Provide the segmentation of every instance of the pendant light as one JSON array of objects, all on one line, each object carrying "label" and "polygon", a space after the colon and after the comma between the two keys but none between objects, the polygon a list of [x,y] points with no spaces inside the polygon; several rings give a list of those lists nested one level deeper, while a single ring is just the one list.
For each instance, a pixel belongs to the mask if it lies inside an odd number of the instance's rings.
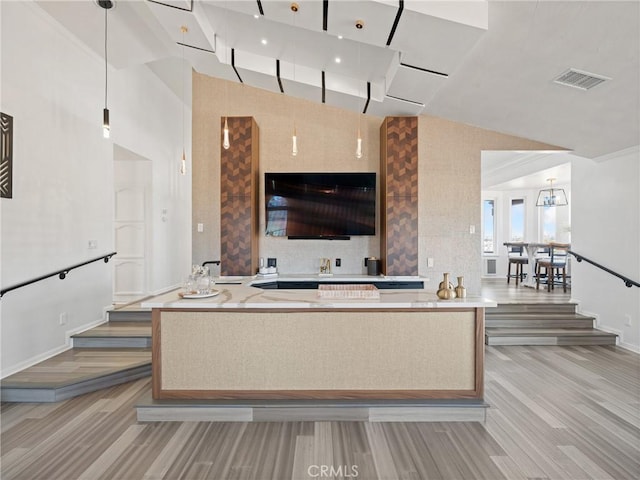
[{"label": "pendant light", "polygon": [[[296,123],[296,111],[295,98],[294,101],[294,108],[293,123],[292,146],[292,156],[297,156],[298,152],[297,140]],[[293,17],[294,31],[296,26],[296,14],[299,9],[299,5],[295,2],[291,4],[290,8],[293,13]],[[293,80],[295,84],[296,78],[296,47],[294,43],[293,52]]]},{"label": "pendant light", "polygon": [[223,148],[227,151],[230,147],[229,134],[229,130],[228,125],[227,118],[225,115],[225,121],[223,131]]},{"label": "pendant light", "polygon": [[181,43],[182,51],[181,76],[182,78],[182,98],[183,102],[182,109],[182,141],[183,145],[182,156],[180,163],[180,175],[186,175],[187,171],[185,148],[185,104],[184,106],[185,98],[185,84],[184,73],[185,67],[184,50],[185,46],[184,37],[188,31],[187,27],[183,25],[179,28],[182,34],[182,45]]},{"label": "pendant light", "polygon": [[115,6],[113,0],[98,0],[97,2],[98,6],[104,9],[105,13],[104,38],[104,51],[105,73],[105,105],[103,111],[103,138],[110,138],[110,131],[109,110],[107,104],[108,82],[108,70],[107,47],[107,11]]},{"label": "pendant light", "polygon": [[[230,147],[229,132],[227,116],[225,116],[225,120],[223,130],[223,142],[222,146],[227,151]],[[225,3],[225,40],[224,38],[225,46],[225,64],[228,64],[228,59],[227,55],[228,49],[228,38],[227,34],[228,16],[228,9],[226,1]],[[228,113],[228,80],[225,80],[225,109]]]},{"label": "pendant light", "polygon": [[547,207],[564,206],[568,205],[567,198],[564,189],[558,188],[553,188],[553,181],[557,180],[553,178],[546,179],[550,182],[550,187],[545,189],[540,190],[536,204],[536,206],[541,207]]},{"label": "pendant light", "polygon": [[[358,110],[358,123],[357,140],[356,153],[355,155],[357,159],[362,158],[362,149],[361,126],[361,115],[359,107]],[[361,60],[360,52],[361,44],[358,42],[358,74],[361,74]],[[359,19],[356,23],[356,29],[362,29],[365,23]],[[358,97],[360,97],[360,79],[358,79]]]}]

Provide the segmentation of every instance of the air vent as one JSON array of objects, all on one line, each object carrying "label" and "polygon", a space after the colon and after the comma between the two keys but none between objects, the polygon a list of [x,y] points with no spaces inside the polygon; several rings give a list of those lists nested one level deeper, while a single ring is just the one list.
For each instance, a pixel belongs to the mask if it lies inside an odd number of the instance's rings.
[{"label": "air vent", "polygon": [[574,69],[568,69],[553,81],[559,84],[576,88],[583,90],[588,90],[606,81],[611,79],[607,77]]}]

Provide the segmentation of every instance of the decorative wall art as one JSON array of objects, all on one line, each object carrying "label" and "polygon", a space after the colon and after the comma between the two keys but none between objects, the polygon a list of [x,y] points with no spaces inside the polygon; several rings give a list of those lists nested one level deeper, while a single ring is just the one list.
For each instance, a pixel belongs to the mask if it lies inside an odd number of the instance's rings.
[{"label": "decorative wall art", "polygon": [[13,142],[13,117],[4,113],[0,112],[0,198],[12,198],[12,164]]}]

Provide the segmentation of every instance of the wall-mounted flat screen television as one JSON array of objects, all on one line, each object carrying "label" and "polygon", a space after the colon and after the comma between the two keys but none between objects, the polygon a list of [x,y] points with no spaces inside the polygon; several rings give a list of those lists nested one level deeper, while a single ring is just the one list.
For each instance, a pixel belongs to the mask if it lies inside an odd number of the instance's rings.
[{"label": "wall-mounted flat screen television", "polygon": [[265,173],[266,235],[276,237],[303,238],[337,238],[362,235],[375,235],[376,181],[376,173]]}]

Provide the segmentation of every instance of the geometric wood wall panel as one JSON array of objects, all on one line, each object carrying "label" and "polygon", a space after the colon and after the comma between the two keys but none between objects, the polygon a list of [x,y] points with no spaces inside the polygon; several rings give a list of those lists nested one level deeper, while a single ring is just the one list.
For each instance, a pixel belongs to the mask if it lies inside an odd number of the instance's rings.
[{"label": "geometric wood wall panel", "polygon": [[222,148],[224,118],[221,119],[221,133],[220,140],[221,146],[220,195],[221,201],[220,218],[221,262],[220,271],[223,276],[247,276],[256,274],[258,263],[258,197],[259,181],[258,176],[259,146],[258,127],[252,117],[227,117],[230,145],[228,149]]},{"label": "geometric wood wall panel", "polygon": [[252,244],[251,229],[253,216],[252,211],[251,196],[231,197],[222,198],[221,207],[221,274],[233,276],[238,275],[242,276],[256,274],[252,269]]},{"label": "geometric wood wall panel", "polygon": [[381,208],[381,249],[382,273],[389,275],[418,275],[418,117],[386,117],[380,129]]},{"label": "geometric wood wall panel", "polygon": [[[252,140],[252,117],[227,117],[228,122],[230,145],[229,149],[222,149],[221,160],[221,192],[230,196],[247,196],[251,195],[252,187],[252,149],[254,148]],[[221,126],[223,129],[225,119],[221,118]]]},{"label": "geometric wood wall panel", "polygon": [[13,149],[13,117],[4,113],[0,113],[0,198],[12,198]]},{"label": "geometric wood wall panel", "polygon": [[418,211],[417,207],[418,201],[417,197],[402,197],[388,196],[386,208],[386,227],[387,231],[386,254],[386,275],[395,276],[413,276],[418,275]]},{"label": "geometric wood wall panel", "polygon": [[386,156],[387,160],[386,177],[387,194],[392,194],[398,196],[418,196],[418,122],[417,117],[388,117],[386,129]]}]

